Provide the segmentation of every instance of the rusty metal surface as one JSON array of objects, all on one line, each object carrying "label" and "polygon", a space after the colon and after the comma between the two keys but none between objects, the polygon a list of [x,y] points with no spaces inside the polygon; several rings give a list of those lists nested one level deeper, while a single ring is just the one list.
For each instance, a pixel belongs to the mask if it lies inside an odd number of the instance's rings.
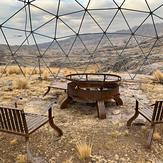
[{"label": "rusty metal surface", "polygon": [[[78,101],[82,100],[86,102],[96,102],[98,110],[97,109],[99,118],[104,119],[106,116],[104,105],[97,105],[100,103],[104,104],[104,102],[106,102],[111,99],[114,99],[117,105],[123,105],[123,102],[120,97],[119,88],[119,82],[121,81],[121,77],[117,75],[111,74],[103,74],[87,73],[84,73],[80,74],[74,74],[68,75],[67,74],[66,79],[72,82],[68,83],[67,90],[68,98],[73,100]],[[64,105],[61,105],[63,109],[68,103],[70,102],[66,100],[62,103],[64,103]]]},{"label": "rusty metal surface", "polygon": [[66,79],[74,82],[81,83],[87,83],[91,82],[91,84],[98,84],[98,83],[102,84],[101,82],[105,83],[109,83],[107,82],[112,83],[113,81],[113,83],[121,81],[121,77],[119,75],[102,73],[103,74],[99,73],[77,73],[75,74],[71,74],[66,76]]},{"label": "rusty metal surface", "polygon": [[101,100],[106,101],[109,99],[113,99],[117,96],[119,95],[119,85],[115,83],[108,84],[104,87],[103,85],[99,85],[99,87],[91,87],[91,83],[90,82],[88,87],[86,84],[84,88],[83,84],[82,86],[75,84],[77,83],[72,82],[68,84],[68,94],[71,98],[76,99],[80,99],[84,100],[88,102],[97,101]]}]

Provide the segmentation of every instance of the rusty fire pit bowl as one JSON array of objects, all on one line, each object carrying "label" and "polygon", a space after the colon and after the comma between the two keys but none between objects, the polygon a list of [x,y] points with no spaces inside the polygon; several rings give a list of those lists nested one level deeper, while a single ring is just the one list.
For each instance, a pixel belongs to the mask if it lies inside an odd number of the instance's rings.
[{"label": "rusty fire pit bowl", "polygon": [[119,88],[119,82],[121,81],[121,77],[117,75],[111,74],[104,74],[86,73],[81,73],[77,74],[74,74],[68,75],[67,74],[66,79],[72,82],[68,83],[67,92],[68,96],[67,99],[65,99],[61,106],[61,108],[63,108],[67,107],[67,104],[72,100],[79,101],[92,102],[96,102],[97,106],[98,117],[102,119],[106,118],[106,116],[104,102],[106,102],[111,99],[114,99],[117,105],[123,105],[123,103],[120,97]]}]

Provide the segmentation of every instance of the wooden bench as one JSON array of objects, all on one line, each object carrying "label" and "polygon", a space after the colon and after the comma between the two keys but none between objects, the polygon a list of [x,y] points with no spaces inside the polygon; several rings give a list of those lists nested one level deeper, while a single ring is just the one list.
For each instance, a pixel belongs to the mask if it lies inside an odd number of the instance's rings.
[{"label": "wooden bench", "polygon": [[151,129],[150,129],[148,137],[147,142],[148,147],[150,147],[152,142],[153,134],[155,129],[155,125],[158,124],[163,123],[163,100],[157,101],[153,104],[149,106],[145,105],[141,103],[137,100],[136,101],[135,113],[127,122],[127,126],[130,127],[133,121],[137,118],[139,114],[141,115],[151,123]]},{"label": "wooden bench", "polygon": [[40,115],[31,113],[25,113],[23,109],[15,108],[0,106],[0,132],[4,132],[19,135],[25,137],[25,138],[27,145],[27,152],[28,160],[31,160],[31,154],[28,146],[29,136],[35,131],[48,122],[53,129],[57,131],[59,137],[60,136],[63,134],[63,133],[61,129],[55,125],[53,121],[52,110],[52,106],[49,106],[48,111],[48,116],[44,115]]},{"label": "wooden bench", "polygon": [[51,88],[63,90],[66,92],[67,88],[67,83],[65,82],[56,81],[54,82],[53,83],[49,85],[47,91],[44,93],[43,98],[45,96],[50,92]]}]

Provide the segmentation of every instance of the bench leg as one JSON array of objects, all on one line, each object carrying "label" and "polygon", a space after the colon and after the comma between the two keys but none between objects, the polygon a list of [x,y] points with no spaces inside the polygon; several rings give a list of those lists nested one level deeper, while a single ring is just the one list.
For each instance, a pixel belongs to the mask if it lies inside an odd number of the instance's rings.
[{"label": "bench leg", "polygon": [[155,125],[151,125],[151,128],[148,135],[147,142],[147,147],[150,148],[152,143],[153,138],[153,134],[155,130]]},{"label": "bench leg", "polygon": [[57,131],[59,137],[63,135],[63,133],[61,129],[57,126],[55,125],[53,119],[49,119],[49,123],[52,128]]},{"label": "bench leg", "polygon": [[127,127],[130,127],[133,121],[137,118],[139,114],[138,109],[138,101],[136,101],[136,104],[135,113],[127,122]]},{"label": "bench leg", "polygon": [[51,88],[49,85],[48,88],[46,92],[44,93],[43,97],[47,95],[49,92]]},{"label": "bench leg", "polygon": [[52,113],[52,108],[49,108],[48,112],[49,122],[50,126],[55,130],[57,131],[58,135],[58,136],[62,136],[63,134],[62,130],[57,126],[54,124]]},{"label": "bench leg", "polygon": [[117,106],[122,105],[123,105],[123,102],[121,98],[119,97],[114,98],[115,101]]},{"label": "bench leg", "polygon": [[27,157],[27,163],[32,163],[33,161],[33,157],[29,147],[29,137],[26,137],[26,143]]}]

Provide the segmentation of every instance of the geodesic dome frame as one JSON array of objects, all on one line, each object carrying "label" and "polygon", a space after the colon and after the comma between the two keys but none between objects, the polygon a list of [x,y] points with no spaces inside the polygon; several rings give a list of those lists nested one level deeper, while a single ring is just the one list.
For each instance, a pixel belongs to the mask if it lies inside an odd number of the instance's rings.
[{"label": "geodesic dome frame", "polygon": [[[52,11],[45,7],[40,5],[41,0],[18,0],[14,2],[19,4],[17,9],[7,18],[2,19],[0,23],[0,34],[3,39],[3,44],[7,44],[9,60],[4,69],[4,70],[14,61],[19,67],[23,75],[25,76],[22,67],[23,66],[22,61],[25,57],[25,60],[35,60],[33,70],[35,70],[38,66],[40,71],[42,65],[44,65],[54,77],[58,76],[63,63],[68,62],[71,68],[72,68],[77,72],[72,62],[73,54],[73,49],[78,48],[79,41],[84,51],[87,55],[85,60],[83,59],[85,66],[84,72],[86,72],[89,65],[90,64],[94,63],[100,71],[97,63],[96,56],[101,54],[98,52],[101,44],[108,43],[110,48],[116,53],[116,59],[119,59],[123,64],[124,69],[129,75],[131,79],[135,78],[139,70],[146,64],[150,66],[149,59],[157,45],[162,43],[162,36],[158,31],[158,22],[162,22],[163,18],[161,14],[161,8],[163,7],[163,3],[160,2],[152,7],[150,1],[144,0],[143,3],[144,8],[141,9],[132,7],[127,5],[130,0],[114,0],[112,1],[102,0],[106,6],[96,7],[97,1],[89,0],[85,1],[79,0],[75,0],[71,1],[74,7],[70,5],[70,1],[62,0],[55,0],[51,7],[55,9]],[[136,58],[138,63],[139,63],[137,71],[133,74],[129,72],[125,60],[127,57],[126,51],[133,40],[134,40],[134,47],[138,48],[142,58]],[[60,53],[57,54],[63,58],[62,60],[57,73],[53,74],[49,65],[48,59],[57,57],[52,55],[47,54],[51,47],[59,49]],[[93,34],[97,36],[96,44],[90,48],[83,37],[93,35]],[[22,55],[19,51],[26,45],[33,47],[36,51],[33,55],[29,54]],[[124,42],[124,39],[120,51],[118,46],[112,41],[112,37],[123,36],[127,38]],[[143,25],[149,23],[149,21],[153,29],[152,35],[148,35],[141,33]],[[132,23],[130,23],[132,14],[136,14],[139,19],[139,14],[143,14],[143,16],[135,28],[132,27]],[[16,20],[18,15],[23,15],[24,19],[24,22],[20,21],[19,25],[13,25],[14,20]],[[142,40],[150,40],[150,44],[148,50],[144,50],[142,44]],[[121,27],[122,23],[126,25],[127,29],[119,28],[115,32],[113,23],[117,23]],[[34,20],[34,19],[38,13],[46,16],[45,20],[42,23],[41,19]],[[68,40],[71,37],[71,41],[66,48],[62,41]],[[43,42],[48,42],[48,45],[42,51],[41,46]],[[10,36],[14,34],[14,41],[10,41]],[[71,24],[71,20],[75,20],[77,25]],[[115,67],[117,62],[116,61],[109,67]],[[64,5],[67,5],[68,11],[64,11]],[[105,56],[108,60],[113,57],[108,55]],[[130,18],[128,18],[126,12],[130,13]],[[121,19],[115,19],[120,15]],[[106,19],[102,19],[103,15]],[[76,16],[76,19],[71,19]],[[13,47],[14,43],[17,45]],[[18,43],[15,42],[19,39]],[[47,4],[50,0],[46,2]],[[101,17],[99,18],[100,13]]]}]

